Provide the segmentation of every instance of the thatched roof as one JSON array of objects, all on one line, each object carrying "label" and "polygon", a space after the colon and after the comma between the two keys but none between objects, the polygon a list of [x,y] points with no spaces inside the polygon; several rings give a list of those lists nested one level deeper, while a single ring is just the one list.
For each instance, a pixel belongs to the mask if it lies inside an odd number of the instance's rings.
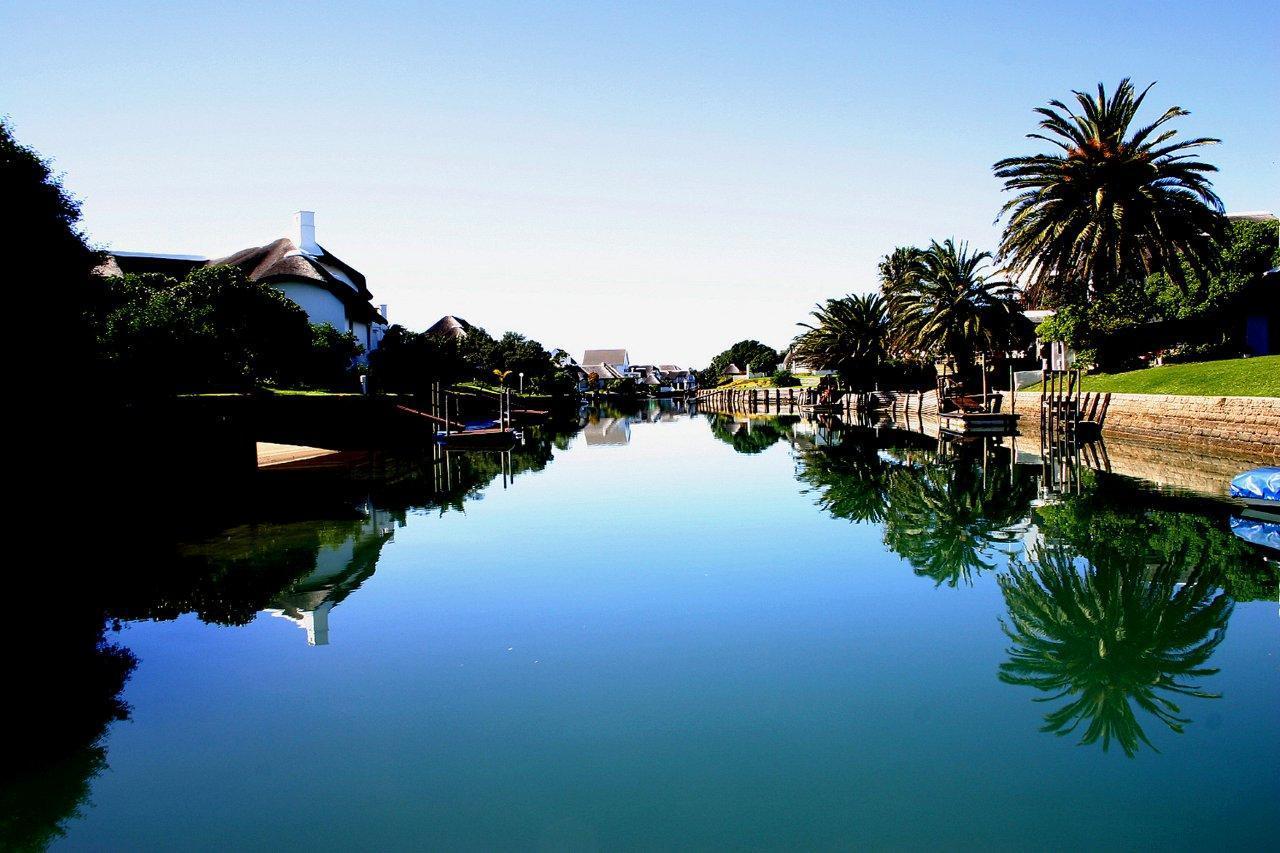
[{"label": "thatched roof", "polygon": [[582,364],[630,364],[626,349],[593,349],[586,351],[582,360]]},{"label": "thatched roof", "polygon": [[248,248],[220,258],[206,259],[196,256],[171,255],[131,252],[111,252],[97,271],[103,275],[118,275],[129,273],[159,272],[179,279],[198,267],[221,265],[229,265],[239,267],[250,280],[273,284],[304,282],[314,284],[328,291],[349,307],[356,318],[384,320],[369,304],[372,295],[367,288],[365,276],[322,248],[319,255],[302,253],[293,241],[287,238],[280,238],[266,245]]},{"label": "thatched roof", "polygon": [[452,315],[445,315],[425,331],[429,335],[438,335],[455,339],[464,338],[474,327],[466,321]]}]

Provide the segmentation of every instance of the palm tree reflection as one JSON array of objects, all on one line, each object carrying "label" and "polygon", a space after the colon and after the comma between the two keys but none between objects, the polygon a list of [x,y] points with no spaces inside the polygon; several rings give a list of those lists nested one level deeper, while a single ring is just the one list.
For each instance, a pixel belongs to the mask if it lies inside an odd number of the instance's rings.
[{"label": "palm tree reflection", "polygon": [[975,575],[996,569],[994,553],[1016,541],[1022,535],[1034,490],[1030,481],[1010,476],[1002,469],[1000,475],[983,477],[982,466],[971,458],[939,459],[932,464],[895,470],[890,480],[888,510],[885,521],[884,543],[910,563],[917,574],[931,578],[939,585],[972,584]]},{"label": "palm tree reflection", "polygon": [[1188,722],[1175,700],[1179,695],[1218,699],[1219,695],[1202,690],[1192,681],[1218,672],[1205,665],[1223,639],[1233,605],[1225,593],[1218,591],[1218,574],[1199,563],[1189,566],[1185,553],[1168,555],[1156,562],[1110,548],[1078,569],[1071,550],[1051,545],[1030,551],[1030,565],[1014,564],[999,580],[1010,615],[1001,624],[1013,644],[998,676],[1006,683],[1029,686],[1048,694],[1036,701],[1051,702],[1069,696],[1067,703],[1046,715],[1042,730],[1066,737],[1085,724],[1080,744],[1100,743],[1105,751],[1113,739],[1132,757],[1143,743],[1155,750],[1134,710],[1135,705],[1179,734]]},{"label": "palm tree reflection", "polygon": [[861,522],[883,523],[885,545],[908,561],[917,574],[952,587],[971,583],[978,573],[996,570],[995,553],[1020,539],[1026,527],[1034,485],[1029,479],[1010,473],[1005,463],[983,466],[983,453],[997,457],[996,448],[967,448],[951,456],[940,456],[931,450],[880,449],[870,441],[848,441],[839,447],[810,450],[800,454],[798,476],[817,496],[818,505],[834,516]]}]

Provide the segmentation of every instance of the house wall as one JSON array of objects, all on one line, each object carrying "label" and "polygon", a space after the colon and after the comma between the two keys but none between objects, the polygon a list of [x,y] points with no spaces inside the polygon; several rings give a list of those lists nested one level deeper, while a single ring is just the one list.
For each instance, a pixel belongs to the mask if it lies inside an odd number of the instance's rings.
[{"label": "house wall", "polygon": [[289,282],[273,285],[302,308],[307,314],[310,322],[314,324],[328,323],[343,333],[348,330],[346,310],[342,301],[323,288],[316,285],[299,282]]}]

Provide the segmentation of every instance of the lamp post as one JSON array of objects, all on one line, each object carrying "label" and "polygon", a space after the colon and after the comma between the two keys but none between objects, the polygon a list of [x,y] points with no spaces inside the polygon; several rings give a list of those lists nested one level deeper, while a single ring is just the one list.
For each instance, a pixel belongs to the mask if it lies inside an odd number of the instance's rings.
[{"label": "lamp post", "polygon": [[523,384],[524,376],[523,372],[519,372],[519,389],[521,394],[523,394]]}]

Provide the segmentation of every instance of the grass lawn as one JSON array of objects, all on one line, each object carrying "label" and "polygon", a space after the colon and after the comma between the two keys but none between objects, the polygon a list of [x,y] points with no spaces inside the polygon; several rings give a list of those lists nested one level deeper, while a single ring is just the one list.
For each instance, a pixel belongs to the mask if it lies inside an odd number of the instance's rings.
[{"label": "grass lawn", "polygon": [[[737,390],[760,389],[771,389],[776,387],[771,377],[759,377],[748,379],[740,379],[718,386],[713,386],[718,390],[726,389]],[[818,378],[811,376],[799,376],[800,386],[795,387],[805,387],[817,384]]]},{"label": "grass lawn", "polygon": [[[1121,373],[1088,375],[1083,380],[1083,390],[1122,393],[1222,396],[1255,396],[1280,397],[1280,355],[1161,366]],[[1026,390],[1039,391],[1039,383]]]}]

